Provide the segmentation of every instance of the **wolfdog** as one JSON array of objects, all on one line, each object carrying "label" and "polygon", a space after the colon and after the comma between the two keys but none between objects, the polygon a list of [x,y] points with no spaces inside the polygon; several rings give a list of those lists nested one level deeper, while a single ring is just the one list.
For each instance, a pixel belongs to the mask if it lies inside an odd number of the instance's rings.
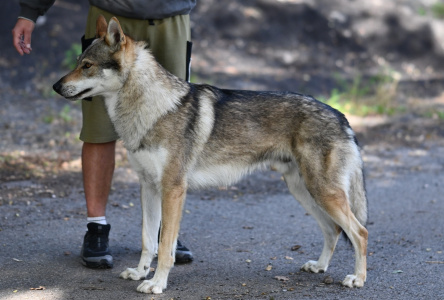
[{"label": "wolfdog", "polygon": [[[82,99],[97,95],[103,96],[108,113],[128,153],[128,159],[140,178],[143,222],[141,258],[137,268],[128,268],[119,275],[125,279],[144,280],[136,289],[145,293],[162,293],[166,287],[169,273],[174,263],[174,254],[187,188],[231,184],[252,171],[270,167],[282,173],[290,192],[317,221],[324,235],[324,247],[318,260],[305,263],[301,270],[317,273],[326,271],[341,232],[351,241],[355,252],[355,269],[353,274],[346,276],[342,283],[349,287],[362,287],[366,279],[366,258],[368,235],[365,225],[367,220],[367,203],[363,172],[363,164],[355,136],[343,114],[309,96],[288,92],[262,92],[220,89],[206,84],[191,84],[169,73],[156,62],[145,42],[136,41],[125,35],[117,19],[113,17],[108,23],[102,15],[97,21],[97,38],[79,57],[76,68],[53,85],[56,92],[70,100]],[[157,270],[151,280],[145,280],[156,252],[158,256]]]}]

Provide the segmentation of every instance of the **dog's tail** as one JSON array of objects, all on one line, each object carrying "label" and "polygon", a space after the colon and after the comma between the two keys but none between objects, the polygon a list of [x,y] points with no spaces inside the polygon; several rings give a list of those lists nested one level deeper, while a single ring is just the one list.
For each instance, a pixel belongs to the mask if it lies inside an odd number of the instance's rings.
[{"label": "dog's tail", "polygon": [[368,205],[366,192],[365,185],[365,180],[362,167],[356,169],[351,176],[350,186],[349,193],[350,203],[351,209],[353,213],[362,226],[366,226],[368,218]]}]

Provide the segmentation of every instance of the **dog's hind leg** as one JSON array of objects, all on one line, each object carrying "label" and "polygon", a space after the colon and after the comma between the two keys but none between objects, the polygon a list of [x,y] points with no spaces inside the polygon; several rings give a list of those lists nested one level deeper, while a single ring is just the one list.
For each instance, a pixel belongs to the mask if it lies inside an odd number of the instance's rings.
[{"label": "dog's hind leg", "polygon": [[337,189],[335,192],[330,191],[328,194],[321,196],[321,204],[325,210],[335,223],[342,228],[353,245],[355,250],[355,272],[351,275],[347,275],[342,284],[349,287],[362,287],[366,279],[366,260],[368,237],[368,233],[365,227],[360,224],[350,208],[350,205],[345,192],[341,189]]},{"label": "dog's hind leg", "polygon": [[300,176],[296,167],[290,169],[283,175],[289,189],[292,194],[310,215],[314,217],[320,227],[324,237],[324,244],[322,252],[318,260],[316,261],[309,261],[302,266],[301,270],[309,272],[318,273],[326,272],[338,240],[339,235],[341,231],[340,227],[336,225],[333,221],[316,203],[308,191],[303,180]]},{"label": "dog's hind leg", "polygon": [[158,239],[158,233],[161,215],[161,198],[154,184],[150,183],[141,176],[140,178],[141,188],[140,190],[142,214],[142,251],[140,261],[137,268],[128,268],[120,274],[120,277],[125,279],[140,280],[145,279],[149,272],[152,260],[157,251]]},{"label": "dog's hind leg", "polygon": [[162,219],[160,239],[158,255],[158,262],[157,269],[152,279],[143,281],[144,282],[137,287],[138,292],[160,294],[166,287],[169,273],[174,264],[175,256],[175,252],[184,202],[186,193],[186,184],[163,184],[162,207]]},{"label": "dog's hind leg", "polygon": [[307,211],[308,213],[314,217],[317,221],[321,229],[324,238],[324,242],[323,249],[320,256],[317,261],[310,260],[304,264],[301,268],[301,270],[309,272],[318,273],[322,273],[327,271],[328,267],[336,246],[341,230],[334,222],[330,220],[328,216],[322,210],[315,208]]}]

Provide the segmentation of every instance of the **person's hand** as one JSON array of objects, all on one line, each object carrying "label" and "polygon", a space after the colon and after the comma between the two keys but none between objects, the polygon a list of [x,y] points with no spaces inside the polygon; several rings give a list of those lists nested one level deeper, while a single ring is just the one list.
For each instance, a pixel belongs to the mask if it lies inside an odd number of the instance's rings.
[{"label": "person's hand", "polygon": [[30,54],[32,50],[31,45],[31,36],[35,26],[34,22],[26,19],[19,18],[15,26],[12,31],[13,39],[13,44],[17,51],[21,55],[26,54]]}]

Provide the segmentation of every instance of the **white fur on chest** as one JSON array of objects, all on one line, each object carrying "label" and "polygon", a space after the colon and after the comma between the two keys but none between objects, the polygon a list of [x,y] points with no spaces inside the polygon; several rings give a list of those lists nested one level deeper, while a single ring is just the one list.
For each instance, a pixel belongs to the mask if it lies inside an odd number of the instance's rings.
[{"label": "white fur on chest", "polygon": [[167,162],[168,158],[168,153],[167,149],[163,148],[156,148],[158,149],[144,150],[133,152],[128,152],[128,159],[134,171],[138,173],[140,180],[146,180],[150,181],[155,184],[160,186],[165,166]]},{"label": "white fur on chest", "polygon": [[107,110],[109,116],[112,121],[114,121],[116,116],[116,107],[118,99],[117,94],[113,93],[112,95],[111,93],[108,95],[104,95],[104,100]]}]

